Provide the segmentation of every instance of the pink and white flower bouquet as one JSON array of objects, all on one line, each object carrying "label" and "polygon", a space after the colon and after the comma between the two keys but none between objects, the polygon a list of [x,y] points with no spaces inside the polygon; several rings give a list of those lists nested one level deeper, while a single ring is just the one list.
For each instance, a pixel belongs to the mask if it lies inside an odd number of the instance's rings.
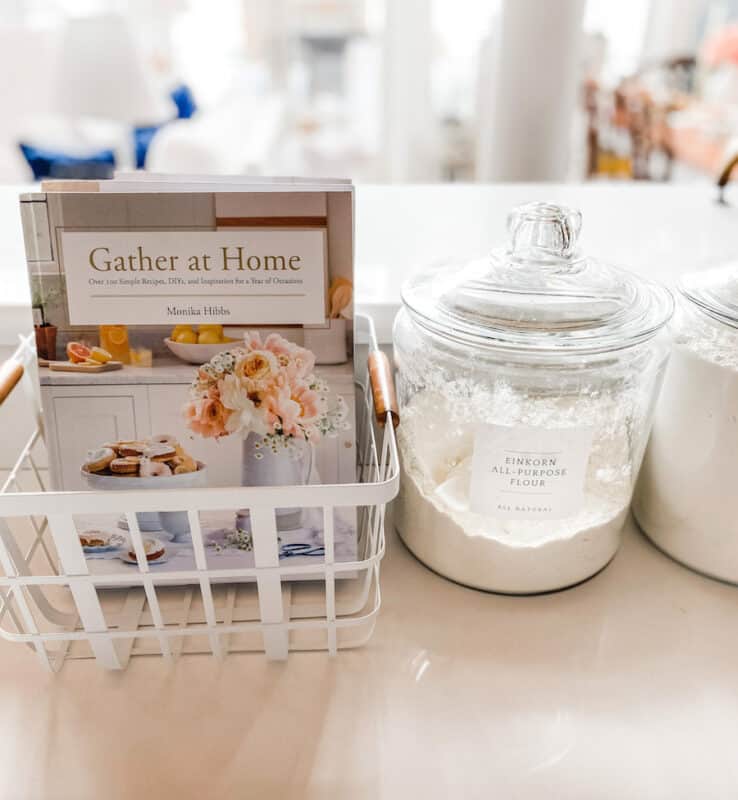
[{"label": "pink and white flower bouquet", "polygon": [[339,395],[332,409],[328,402],[330,391],[327,383],[313,373],[315,358],[312,352],[276,334],[270,334],[262,341],[258,332],[249,332],[244,337],[244,345],[220,353],[199,368],[190,389],[190,397],[183,410],[187,426],[195,433],[206,438],[218,438],[236,433],[244,437],[251,433],[263,435],[274,447],[297,439],[316,444],[324,435],[333,435],[348,428],[346,404]]}]

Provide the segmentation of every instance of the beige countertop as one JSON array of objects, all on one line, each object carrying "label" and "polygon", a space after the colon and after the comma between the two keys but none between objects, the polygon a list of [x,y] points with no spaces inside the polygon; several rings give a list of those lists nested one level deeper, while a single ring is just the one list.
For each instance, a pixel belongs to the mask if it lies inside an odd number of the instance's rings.
[{"label": "beige countertop", "polygon": [[229,655],[222,664],[210,656],[184,656],[170,668],[158,657],[135,657],[125,672],[112,674],[87,661],[68,662],[57,676],[43,672],[32,653],[20,645],[0,642],[0,797],[12,799],[227,798],[393,800],[404,798],[595,798],[669,800],[736,797],[738,778],[735,744],[738,734],[738,638],[731,634],[738,601],[735,588],[693,574],[657,552],[629,522],[623,548],[608,568],[584,585],[555,594],[517,598],[485,594],[457,586],[424,569],[391,534],[383,567],[383,606],[374,636],[366,647],[330,658],[324,653],[293,653],[286,663],[269,663],[259,655]]}]

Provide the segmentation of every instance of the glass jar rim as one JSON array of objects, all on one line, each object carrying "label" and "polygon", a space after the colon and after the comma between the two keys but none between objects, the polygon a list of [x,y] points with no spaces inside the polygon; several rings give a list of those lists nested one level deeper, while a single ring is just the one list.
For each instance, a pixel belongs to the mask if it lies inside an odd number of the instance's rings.
[{"label": "glass jar rim", "polygon": [[[717,322],[738,329],[738,263],[729,262],[709,269],[687,273],[681,277],[677,284],[678,293],[695,308]],[[735,278],[736,286],[731,286],[731,278]]]}]

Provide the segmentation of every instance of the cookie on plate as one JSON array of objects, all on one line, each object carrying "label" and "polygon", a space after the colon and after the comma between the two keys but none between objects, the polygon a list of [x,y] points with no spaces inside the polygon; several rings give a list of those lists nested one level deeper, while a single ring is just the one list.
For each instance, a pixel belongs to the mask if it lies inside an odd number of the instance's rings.
[{"label": "cookie on plate", "polygon": [[134,456],[124,456],[112,460],[110,464],[110,470],[114,473],[120,475],[134,475],[138,473],[141,459],[139,456]]},{"label": "cookie on plate", "polygon": [[109,447],[105,446],[103,447],[88,451],[83,467],[87,471],[93,473],[98,473],[108,469],[111,463],[116,457],[115,451]]},{"label": "cookie on plate", "polygon": [[125,457],[128,456],[142,456],[146,448],[146,443],[139,441],[121,441],[116,448],[119,456]]},{"label": "cookie on plate", "polygon": [[147,445],[142,454],[144,457],[148,458],[152,461],[159,462],[168,462],[176,456],[176,451],[174,447],[165,443],[151,443]]}]

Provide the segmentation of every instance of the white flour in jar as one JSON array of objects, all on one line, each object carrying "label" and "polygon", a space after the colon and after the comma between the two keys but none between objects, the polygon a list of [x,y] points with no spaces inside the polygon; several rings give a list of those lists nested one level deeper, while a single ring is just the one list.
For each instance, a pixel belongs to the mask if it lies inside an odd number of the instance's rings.
[{"label": "white flour in jar", "polygon": [[[522,394],[500,380],[492,390],[464,387],[464,412],[457,415],[454,410],[454,387],[446,386],[443,392],[425,391],[416,395],[403,408],[403,422],[398,430],[402,467],[401,492],[396,511],[396,524],[405,542],[422,562],[453,580],[482,589],[513,593],[530,593],[557,589],[585,579],[606,565],[618,548],[621,530],[628,511],[631,492],[631,456],[628,429],[628,401],[621,395],[614,397],[597,392],[534,398]],[[589,426],[595,432],[584,478],[583,500],[577,512],[562,519],[503,519],[469,510],[470,475],[476,425],[474,419],[488,423],[562,429]]]},{"label": "white flour in jar", "polygon": [[689,330],[676,337],[633,504],[635,516],[640,526],[656,544],[679,561],[715,577],[738,583],[738,494],[736,490],[738,473],[738,333],[724,325],[697,317],[691,321]]}]

